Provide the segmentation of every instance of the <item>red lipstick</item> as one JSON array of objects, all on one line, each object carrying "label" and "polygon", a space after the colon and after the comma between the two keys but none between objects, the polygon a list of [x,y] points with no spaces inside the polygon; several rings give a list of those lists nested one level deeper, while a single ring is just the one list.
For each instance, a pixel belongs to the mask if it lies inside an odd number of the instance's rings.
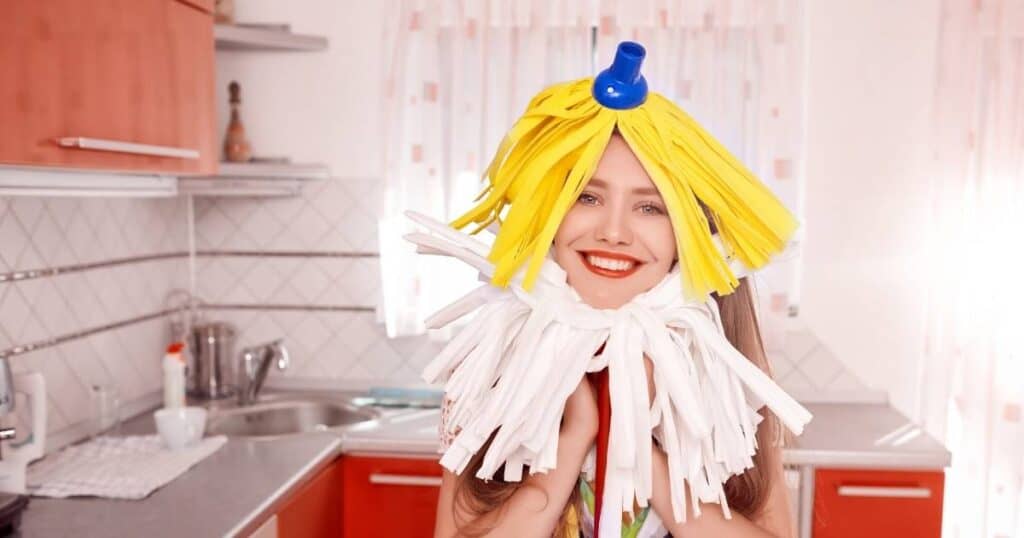
[{"label": "red lipstick", "polygon": [[[621,253],[596,250],[577,251],[579,252],[583,265],[590,271],[598,275],[610,278],[623,278],[631,275],[637,271],[643,262],[631,256]],[[614,270],[596,266],[589,262],[588,256],[594,256],[602,258],[631,262],[632,266],[626,270]]]}]

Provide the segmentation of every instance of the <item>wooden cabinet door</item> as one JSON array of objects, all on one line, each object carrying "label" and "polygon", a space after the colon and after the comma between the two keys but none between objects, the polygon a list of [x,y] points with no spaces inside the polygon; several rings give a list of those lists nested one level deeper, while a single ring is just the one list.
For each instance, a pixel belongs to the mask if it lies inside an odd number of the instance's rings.
[{"label": "wooden cabinet door", "polygon": [[341,535],[342,529],[343,486],[342,471],[342,458],[338,458],[330,466],[323,470],[289,499],[282,509],[277,512],[277,536],[284,538],[335,538]]},{"label": "wooden cabinet door", "polygon": [[213,13],[215,6],[215,0],[176,0],[183,3],[188,4],[207,13]]},{"label": "wooden cabinet door", "polygon": [[[213,26],[212,15],[189,4],[171,0],[14,0],[4,3],[0,26],[0,164],[57,166],[62,167],[178,173],[215,173],[217,158],[214,99]],[[80,137],[199,151],[196,159],[70,148],[57,145],[56,139]]]},{"label": "wooden cabinet door", "polygon": [[343,459],[345,495],[343,517],[344,538],[433,537],[436,507],[442,470],[436,459],[423,459],[353,456],[345,455]]},{"label": "wooden cabinet door", "polygon": [[942,471],[891,471],[820,469],[815,474],[813,525],[813,538],[859,538],[863,537],[882,538],[940,538],[941,532],[944,475]]}]

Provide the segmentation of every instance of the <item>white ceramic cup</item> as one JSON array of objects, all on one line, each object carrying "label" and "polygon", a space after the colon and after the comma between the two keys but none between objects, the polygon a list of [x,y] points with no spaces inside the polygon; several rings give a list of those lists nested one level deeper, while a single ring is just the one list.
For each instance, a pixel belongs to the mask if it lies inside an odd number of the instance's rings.
[{"label": "white ceramic cup", "polygon": [[172,450],[177,450],[194,445],[203,437],[207,415],[206,409],[199,407],[181,407],[179,408],[165,408],[157,410],[154,414],[157,429],[166,446]]}]

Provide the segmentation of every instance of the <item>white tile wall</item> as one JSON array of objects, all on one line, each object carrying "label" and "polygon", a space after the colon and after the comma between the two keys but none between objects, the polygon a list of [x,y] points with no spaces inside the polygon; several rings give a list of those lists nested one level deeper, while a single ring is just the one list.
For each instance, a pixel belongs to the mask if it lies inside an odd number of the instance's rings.
[{"label": "white tile wall", "polygon": [[780,331],[781,337],[779,342],[766,343],[766,352],[773,369],[775,377],[782,387],[798,398],[811,397],[818,399],[830,397],[841,398],[869,396],[869,388],[844,367],[834,354],[809,330],[797,319],[789,320],[784,330]]},{"label": "white tile wall", "polygon": [[[4,272],[107,261],[113,259],[186,250],[187,246],[186,215],[182,199],[157,200],[0,197],[0,271]],[[157,312],[164,308],[165,295],[171,288],[187,286],[187,265],[182,258],[132,263],[33,279],[0,283],[0,349],[41,341]],[[96,383],[116,385],[124,401],[129,401],[160,388],[160,360],[168,337],[166,321],[160,317],[10,358],[13,371],[41,370],[48,382],[49,432],[57,432],[86,420],[92,408],[87,388]]]},{"label": "white tile wall", "polygon": [[[440,347],[424,338],[387,339],[374,313],[331,310],[346,307],[375,308],[379,301],[380,287],[379,263],[376,257],[345,258],[341,257],[215,256],[201,258],[197,264],[198,295],[205,303],[284,306],[305,305],[320,307],[320,311],[267,308],[255,310],[204,310],[205,318],[229,321],[239,329],[238,347],[284,337],[292,352],[293,363],[286,372],[270,374],[298,378],[331,378],[400,383],[420,383],[419,370]],[[196,237],[198,250],[255,250],[275,252],[302,251],[318,253],[345,252],[377,253],[376,216],[381,192],[379,180],[334,178],[309,184],[301,197],[282,199],[200,199],[196,205]]]}]

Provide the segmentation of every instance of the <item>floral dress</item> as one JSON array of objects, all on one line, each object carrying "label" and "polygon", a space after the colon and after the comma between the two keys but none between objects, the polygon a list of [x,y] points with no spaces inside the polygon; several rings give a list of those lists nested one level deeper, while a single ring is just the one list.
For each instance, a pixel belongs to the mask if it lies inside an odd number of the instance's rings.
[{"label": "floral dress", "polygon": [[[593,538],[595,499],[595,481],[586,479],[588,475],[593,475],[594,458],[588,456],[578,483],[580,503],[566,507],[566,516],[569,528],[564,538]],[[635,510],[636,518],[629,522],[629,515],[623,514],[622,538],[663,538],[669,534],[649,505],[641,510],[638,506]],[[446,450],[451,444],[458,432],[448,433],[447,426],[452,401],[445,396],[441,410],[441,419],[439,427],[439,437],[442,450]]]}]

